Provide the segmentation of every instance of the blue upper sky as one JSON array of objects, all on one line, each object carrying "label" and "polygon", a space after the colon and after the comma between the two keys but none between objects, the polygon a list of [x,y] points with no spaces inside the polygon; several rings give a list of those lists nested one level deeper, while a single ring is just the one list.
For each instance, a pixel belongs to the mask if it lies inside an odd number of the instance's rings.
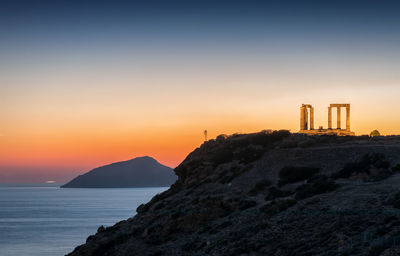
[{"label": "blue upper sky", "polygon": [[[293,39],[293,45],[306,43],[311,45],[323,43],[329,40],[357,43],[358,40],[371,40],[372,44],[380,40],[397,38],[400,24],[400,3],[395,1],[253,1],[127,1],[17,1],[0,1],[0,28],[2,32],[2,44],[12,46],[36,43],[47,45],[90,44],[99,44],[117,41],[121,44],[134,41],[155,44],[184,44],[192,41],[206,43],[224,44],[226,42],[239,44],[244,43],[255,45],[270,41],[290,43]],[[90,39],[95,39],[99,42],[86,42]]]}]

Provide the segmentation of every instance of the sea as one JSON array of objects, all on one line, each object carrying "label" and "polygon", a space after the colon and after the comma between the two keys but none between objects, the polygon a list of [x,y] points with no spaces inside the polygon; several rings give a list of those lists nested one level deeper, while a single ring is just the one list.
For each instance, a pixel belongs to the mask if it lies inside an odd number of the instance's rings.
[{"label": "sea", "polygon": [[99,189],[61,188],[56,184],[48,185],[27,184],[23,185],[0,185],[0,256],[50,256],[64,255],[72,251],[77,246],[85,242],[88,235],[95,234],[100,225],[107,227],[136,214],[136,209],[140,204],[148,202],[153,196],[166,190],[168,187],[138,188],[113,188]]}]

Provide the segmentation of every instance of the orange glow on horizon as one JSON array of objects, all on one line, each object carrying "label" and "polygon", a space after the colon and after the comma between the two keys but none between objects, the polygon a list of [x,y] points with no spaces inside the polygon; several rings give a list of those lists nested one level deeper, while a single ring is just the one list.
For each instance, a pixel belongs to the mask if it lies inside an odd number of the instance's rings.
[{"label": "orange glow on horizon", "polygon": [[[72,110],[65,112],[28,113],[13,119],[2,127],[0,139],[0,175],[11,168],[20,168],[32,173],[44,168],[49,173],[64,174],[69,177],[73,174],[80,174],[99,166],[147,155],[156,159],[161,163],[174,168],[192,151],[203,143],[203,130],[207,128],[210,139],[222,134],[257,132],[266,129],[287,129],[297,133],[299,126],[299,108],[302,103],[311,103],[315,108],[315,126],[327,126],[327,105],[332,102],[348,102],[352,103],[351,114],[351,128],[357,135],[366,134],[377,128],[382,134],[396,134],[400,129],[400,120],[394,118],[398,113],[385,111],[396,106],[395,97],[395,93],[385,94],[386,99],[389,99],[386,105],[372,106],[364,99],[365,95],[359,94],[353,101],[340,98],[341,92],[330,93],[328,98],[313,100],[313,96],[299,96],[302,100],[294,100],[294,96],[284,97],[274,100],[264,101],[258,96],[253,100],[237,102],[228,100],[224,101],[226,106],[219,108],[204,108],[200,103],[198,108],[189,103],[186,109],[170,109],[166,112],[162,112],[162,107],[155,103],[154,110],[147,109],[141,112],[105,112],[101,115],[92,108],[94,115],[87,115],[83,112]],[[50,177],[46,180],[56,180]]]}]

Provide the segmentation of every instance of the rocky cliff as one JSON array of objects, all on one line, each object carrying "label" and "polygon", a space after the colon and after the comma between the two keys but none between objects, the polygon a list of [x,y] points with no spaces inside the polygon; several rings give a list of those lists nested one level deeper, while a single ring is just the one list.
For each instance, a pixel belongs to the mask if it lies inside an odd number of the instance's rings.
[{"label": "rocky cliff", "polygon": [[400,237],[400,137],[361,137],[309,136],[290,133],[286,131],[275,131],[241,135],[221,136],[207,142],[195,150],[174,170],[179,179],[167,191],[154,197],[149,203],[138,207],[136,216],[108,228],[100,227],[95,235],[88,237],[86,243],[76,248],[70,255],[242,255],[399,255]]}]

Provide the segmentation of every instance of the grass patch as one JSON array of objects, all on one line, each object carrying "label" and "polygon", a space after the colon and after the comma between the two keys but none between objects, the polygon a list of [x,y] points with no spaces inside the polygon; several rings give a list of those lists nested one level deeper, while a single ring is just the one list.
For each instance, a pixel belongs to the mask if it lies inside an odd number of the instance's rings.
[{"label": "grass patch", "polygon": [[334,182],[329,180],[326,176],[322,175],[312,179],[306,184],[300,186],[295,190],[297,191],[296,195],[296,199],[304,199],[315,195],[324,193],[332,191],[339,187],[339,185]]},{"label": "grass patch", "polygon": [[254,201],[250,200],[242,200],[239,205],[239,210],[243,211],[244,210],[251,208],[257,205],[258,204]]},{"label": "grass patch", "polygon": [[266,188],[271,185],[271,182],[269,180],[265,179],[263,179],[255,184],[253,188],[250,190],[248,194],[251,196],[254,196],[258,194]]},{"label": "grass patch", "polygon": [[392,167],[392,172],[396,173],[400,173],[400,164],[398,164]]},{"label": "grass patch", "polygon": [[397,192],[397,193],[390,197],[390,199],[386,201],[387,206],[388,205],[392,205],[395,208],[400,209],[400,192]]},{"label": "grass patch", "polygon": [[270,187],[268,191],[268,195],[265,198],[265,200],[273,200],[277,198],[286,197],[292,194],[293,194],[293,192],[284,190],[281,190],[275,187]]},{"label": "grass patch", "polygon": [[349,178],[354,175],[360,174],[364,174],[371,175],[371,170],[376,169],[380,170],[379,173],[372,175],[377,177],[370,177],[374,180],[378,180],[389,177],[390,173],[388,170],[390,166],[390,162],[385,159],[385,155],[380,153],[374,153],[370,154],[365,154],[359,161],[346,163],[340,171],[333,175],[334,178]]},{"label": "grass patch", "polygon": [[279,186],[304,180],[309,178],[320,171],[320,168],[313,167],[295,166],[286,166],[281,169],[279,173],[279,178],[280,178],[279,182]]},{"label": "grass patch", "polygon": [[260,208],[260,212],[266,214],[270,216],[272,216],[289,208],[297,203],[297,201],[293,199],[284,199],[282,200],[273,201],[270,203],[265,205]]}]

